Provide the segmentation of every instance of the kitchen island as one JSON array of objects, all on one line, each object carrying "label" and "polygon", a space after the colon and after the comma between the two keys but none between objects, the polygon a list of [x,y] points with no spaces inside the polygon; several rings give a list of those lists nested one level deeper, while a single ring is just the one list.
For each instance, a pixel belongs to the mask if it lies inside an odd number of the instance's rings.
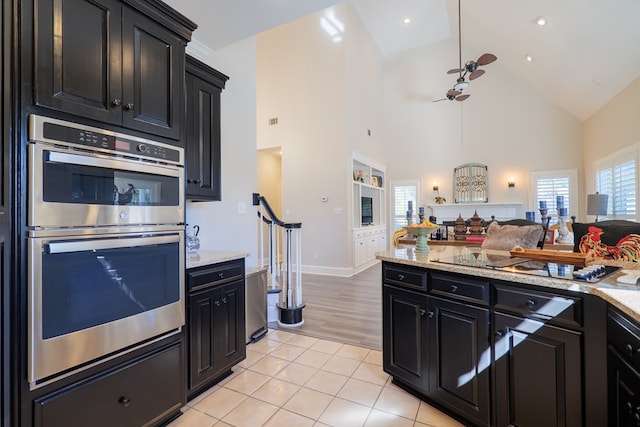
[{"label": "kitchen island", "polygon": [[416,253],[410,248],[378,253],[377,258],[382,260],[383,314],[383,361],[385,371],[392,375],[395,383],[453,415],[468,425],[490,426],[601,426],[611,423],[613,406],[622,402],[607,402],[614,397],[607,376],[607,323],[612,311],[623,313],[632,322],[638,322],[640,309],[637,285],[619,285],[616,279],[624,273],[616,271],[598,281],[573,280],[570,266],[546,266],[521,260],[524,264],[510,265],[508,252],[482,250],[478,248],[440,246],[432,248],[428,254]]}]

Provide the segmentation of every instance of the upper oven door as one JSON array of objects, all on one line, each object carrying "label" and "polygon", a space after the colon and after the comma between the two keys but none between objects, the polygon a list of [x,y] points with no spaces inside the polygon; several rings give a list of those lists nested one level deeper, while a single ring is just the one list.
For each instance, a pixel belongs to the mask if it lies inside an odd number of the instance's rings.
[{"label": "upper oven door", "polygon": [[183,206],[184,190],[183,180],[184,170],[180,167],[86,151],[32,142],[29,146],[29,195],[28,226],[45,228],[58,227],[101,226],[147,224],[178,224],[184,222],[184,210]]}]

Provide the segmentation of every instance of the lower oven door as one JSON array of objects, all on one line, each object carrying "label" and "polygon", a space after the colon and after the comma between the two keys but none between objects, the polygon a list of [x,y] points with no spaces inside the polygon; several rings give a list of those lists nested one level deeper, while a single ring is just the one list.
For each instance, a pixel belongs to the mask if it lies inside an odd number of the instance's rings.
[{"label": "lower oven door", "polygon": [[29,311],[28,374],[30,384],[33,389],[62,375],[71,373],[86,366],[91,366],[92,362],[148,341],[179,332],[184,323],[184,265],[183,248],[184,230],[177,226],[128,229],[91,229],[67,231],[31,231],[28,239],[29,255],[29,284],[28,307]]}]

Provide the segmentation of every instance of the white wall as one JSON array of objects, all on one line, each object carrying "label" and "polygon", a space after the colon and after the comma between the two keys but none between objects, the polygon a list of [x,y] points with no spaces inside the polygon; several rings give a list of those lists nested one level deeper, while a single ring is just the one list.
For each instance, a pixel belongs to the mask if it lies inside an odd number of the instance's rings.
[{"label": "white wall", "polygon": [[[387,150],[385,158],[388,180],[422,179],[423,205],[434,203],[433,182],[438,181],[440,195],[453,203],[453,167],[467,163],[482,163],[488,166],[489,185],[489,202],[523,202],[527,211],[529,170],[564,169],[582,169],[582,123],[503,70],[499,60],[485,67],[486,75],[472,82],[466,91],[472,96],[464,101],[432,101],[443,97],[448,89],[452,87],[457,76],[445,74],[448,69],[457,68],[457,42],[451,40],[398,54],[385,60],[384,79],[385,137]],[[472,52],[463,46],[464,57],[476,58],[483,52]],[[509,190],[506,183],[511,176],[515,177],[516,187]]]},{"label": "white wall", "polygon": [[[230,77],[221,96],[221,147],[222,179],[222,202],[188,202],[186,208],[186,222],[191,225],[198,224],[200,228],[201,249],[247,252],[251,254],[246,261],[247,266],[257,266],[257,229],[256,208],[252,206],[252,193],[256,191],[256,119],[255,110],[256,86],[255,39],[248,39],[215,51],[204,59],[206,63]],[[246,207],[246,214],[238,214],[238,203],[244,203]]]},{"label": "white wall", "polygon": [[[326,272],[342,274],[349,271],[352,264],[350,205],[351,168],[349,164],[350,148],[357,147],[369,155],[383,152],[380,148],[382,139],[381,120],[382,103],[380,86],[381,62],[370,36],[349,2],[306,17],[261,34],[257,38],[257,91],[258,148],[282,147],[282,197],[283,221],[302,222],[302,261],[304,271],[312,271],[319,266]],[[339,29],[335,40],[323,27],[323,21]],[[278,125],[268,126],[269,119],[278,117]],[[367,129],[372,129],[372,137],[368,136]],[[320,202],[325,195],[328,202]]]}]

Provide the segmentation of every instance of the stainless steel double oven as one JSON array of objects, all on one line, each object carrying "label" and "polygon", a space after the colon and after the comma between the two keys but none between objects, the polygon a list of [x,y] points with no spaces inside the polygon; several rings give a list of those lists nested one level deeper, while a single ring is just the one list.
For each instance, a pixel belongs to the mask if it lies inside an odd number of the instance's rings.
[{"label": "stainless steel double oven", "polygon": [[27,243],[28,247],[28,379],[32,389],[165,337],[178,333],[184,324],[184,152],[181,148],[137,137],[36,115],[29,118]]}]

